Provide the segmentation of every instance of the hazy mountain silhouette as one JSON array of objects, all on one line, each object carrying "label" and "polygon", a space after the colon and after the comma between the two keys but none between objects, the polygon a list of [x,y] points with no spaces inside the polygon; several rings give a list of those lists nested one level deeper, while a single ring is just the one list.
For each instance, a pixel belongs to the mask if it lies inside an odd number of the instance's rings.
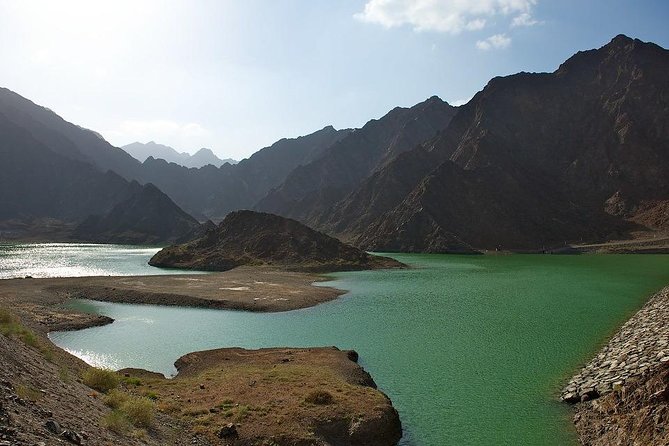
[{"label": "hazy mountain silhouette", "polygon": [[225,163],[234,164],[238,162],[232,158],[222,159],[218,158],[210,149],[203,148],[192,155],[186,152],[179,152],[174,148],[151,141],[145,144],[137,142],[122,146],[122,149],[139,161],[143,162],[149,157],[160,159],[187,167],[193,167],[198,168],[210,164],[219,167]]},{"label": "hazy mountain silhouette", "polygon": [[[120,203],[136,200],[143,200],[148,188],[135,183],[130,183],[120,175],[110,170],[103,170],[101,164],[107,163],[120,165],[131,170],[142,167],[139,163],[121,150],[113,147],[95,133],[66,122],[52,112],[29,101],[6,89],[0,89],[0,164],[3,168],[0,177],[0,220],[29,221],[36,218],[49,217],[65,223],[75,224],[92,215],[105,216],[109,222],[110,214]],[[197,222],[180,209],[167,197],[163,195],[158,215],[152,214],[157,208],[147,205],[126,209],[124,222],[118,224],[118,228],[134,232],[134,242],[163,242],[173,240],[197,226]],[[86,240],[97,240],[96,234],[92,231],[87,234]],[[155,225],[139,224],[151,220]],[[175,230],[171,232],[164,230],[166,226]]]}]

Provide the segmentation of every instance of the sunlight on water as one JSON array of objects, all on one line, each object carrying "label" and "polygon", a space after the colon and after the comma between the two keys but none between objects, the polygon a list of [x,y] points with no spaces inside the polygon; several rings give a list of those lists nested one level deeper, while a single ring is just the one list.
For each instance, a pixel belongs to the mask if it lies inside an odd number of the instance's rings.
[{"label": "sunlight on water", "polygon": [[148,265],[147,261],[161,248],[157,247],[141,247],[121,245],[101,244],[35,243],[37,244],[0,244],[0,279],[21,278],[28,276],[36,278],[127,275],[183,274],[184,271],[155,268]]}]

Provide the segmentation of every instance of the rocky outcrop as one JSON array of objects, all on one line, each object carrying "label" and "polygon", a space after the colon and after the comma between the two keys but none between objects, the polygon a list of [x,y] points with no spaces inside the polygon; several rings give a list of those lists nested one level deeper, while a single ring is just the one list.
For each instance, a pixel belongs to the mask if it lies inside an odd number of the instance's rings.
[{"label": "rocky outcrop", "polygon": [[237,211],[228,215],[215,230],[209,231],[202,237],[185,244],[172,246],[165,248],[152,257],[149,264],[154,266],[214,271],[224,271],[243,265],[268,265],[288,270],[311,271],[318,272],[402,267],[401,263],[385,257],[375,256],[343,243],[336,239],[311,229],[294,220],[270,214],[250,211]]},{"label": "rocky outcrop", "polygon": [[[377,389],[370,375],[357,364],[357,353],[330,348],[272,348],[256,350],[229,348],[190,353],[178,359],[175,364],[179,374],[173,379],[175,385],[166,384],[166,380],[146,382],[165,402],[176,401],[183,407],[183,413],[204,412],[209,421],[209,438],[225,438],[232,445],[263,444],[271,440],[274,445],[302,445],[395,446],[403,434],[400,419],[389,398]],[[253,408],[242,418],[238,417],[239,407]],[[234,431],[229,425],[229,418],[238,419]],[[222,401],[224,396],[228,401],[216,406],[213,402]],[[281,404],[272,404],[280,396]]]},{"label": "rocky outcrop", "polygon": [[637,380],[641,377],[657,370],[665,363],[669,363],[669,286],[652,297],[633,317],[628,320],[600,352],[575,376],[570,381],[561,394],[562,401],[572,403],[589,400],[624,388],[630,380]]}]

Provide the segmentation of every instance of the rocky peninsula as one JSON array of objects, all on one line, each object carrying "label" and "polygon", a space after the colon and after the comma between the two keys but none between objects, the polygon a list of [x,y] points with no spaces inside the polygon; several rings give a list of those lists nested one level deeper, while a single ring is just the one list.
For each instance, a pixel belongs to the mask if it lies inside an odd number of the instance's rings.
[{"label": "rocky peninsula", "polygon": [[272,266],[291,271],[325,272],[404,267],[401,263],[389,258],[372,255],[308,227],[294,220],[271,214],[245,210],[230,213],[218,226],[208,231],[201,237],[187,243],[168,247],[155,254],[149,262],[151,266],[210,271],[226,271],[243,265],[264,266]]}]

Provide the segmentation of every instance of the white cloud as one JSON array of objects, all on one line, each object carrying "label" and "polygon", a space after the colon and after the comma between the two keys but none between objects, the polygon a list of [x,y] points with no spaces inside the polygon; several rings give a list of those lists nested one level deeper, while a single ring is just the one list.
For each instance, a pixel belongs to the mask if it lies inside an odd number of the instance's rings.
[{"label": "white cloud", "polygon": [[514,17],[511,23],[511,28],[518,27],[528,27],[543,23],[533,18],[530,13],[523,13],[518,16]]},{"label": "white cloud", "polygon": [[500,15],[520,14],[519,16],[530,13],[537,0],[368,0],[363,11],[354,15],[356,19],[369,23],[379,24],[387,28],[409,25],[416,31],[433,31],[457,34],[465,30],[473,31],[484,28],[488,19]]},{"label": "white cloud", "polygon": [[478,49],[486,51],[492,49],[501,49],[509,47],[511,43],[511,38],[504,34],[498,34],[491,36],[484,40],[480,40],[476,42],[476,46]]}]

